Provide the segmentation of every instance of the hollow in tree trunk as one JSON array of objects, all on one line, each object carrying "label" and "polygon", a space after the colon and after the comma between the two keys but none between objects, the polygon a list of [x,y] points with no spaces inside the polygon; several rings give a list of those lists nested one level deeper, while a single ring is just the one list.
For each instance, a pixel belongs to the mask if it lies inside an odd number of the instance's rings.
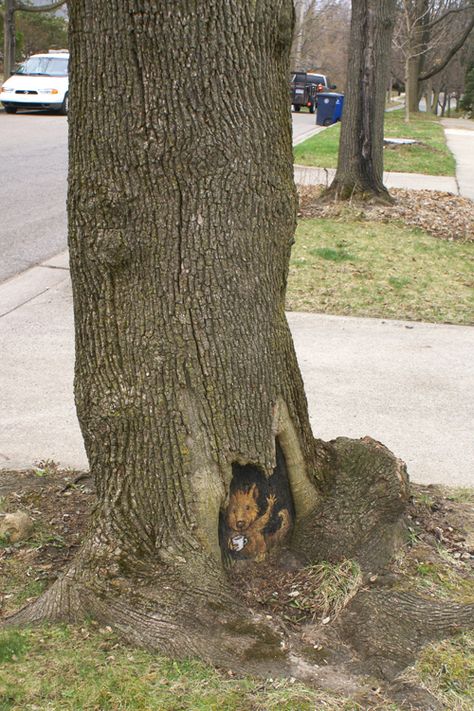
[{"label": "hollow in tree trunk", "polygon": [[390,201],[389,193],[383,184],[383,136],[385,93],[390,71],[390,51],[395,11],[395,0],[352,0],[352,10],[347,88],[343,112],[337,170],[333,181],[327,192],[327,196],[339,199],[362,198],[377,198],[383,201]]}]

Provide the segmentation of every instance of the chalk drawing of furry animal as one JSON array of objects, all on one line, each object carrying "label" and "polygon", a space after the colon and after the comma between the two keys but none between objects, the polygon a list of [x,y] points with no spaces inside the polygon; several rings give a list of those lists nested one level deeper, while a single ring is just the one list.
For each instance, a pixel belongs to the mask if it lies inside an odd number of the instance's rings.
[{"label": "chalk drawing of furry animal", "polygon": [[272,534],[264,534],[264,528],[268,525],[276,503],[276,498],[273,494],[266,498],[267,506],[266,510],[259,516],[258,500],[259,492],[256,484],[252,484],[249,490],[238,489],[231,495],[227,512],[227,524],[230,530],[228,545],[231,550],[241,550],[241,546],[235,542],[243,536],[246,540],[244,548],[246,557],[259,561],[264,560],[268,544],[273,544],[281,540],[289,529],[290,525],[290,518],[287,509],[283,509],[277,514],[281,520],[281,527]]}]

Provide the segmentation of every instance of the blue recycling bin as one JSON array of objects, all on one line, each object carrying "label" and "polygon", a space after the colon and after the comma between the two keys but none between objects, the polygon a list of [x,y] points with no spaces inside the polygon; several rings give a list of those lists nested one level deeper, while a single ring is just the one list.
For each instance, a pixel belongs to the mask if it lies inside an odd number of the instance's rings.
[{"label": "blue recycling bin", "polygon": [[316,125],[328,126],[341,120],[344,101],[344,95],[336,92],[322,92],[317,94],[317,103],[318,101],[316,120]]}]

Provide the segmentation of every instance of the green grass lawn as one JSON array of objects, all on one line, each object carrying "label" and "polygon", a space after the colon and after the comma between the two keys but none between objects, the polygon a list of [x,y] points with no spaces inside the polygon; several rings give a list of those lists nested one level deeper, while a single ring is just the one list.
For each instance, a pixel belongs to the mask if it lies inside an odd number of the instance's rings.
[{"label": "green grass lawn", "polygon": [[401,225],[358,221],[341,221],[325,219],[304,219],[299,224],[290,264],[290,274],[287,295],[287,309],[353,316],[375,317],[457,324],[472,324],[474,320],[474,244],[440,240],[418,229],[410,229]]},{"label": "green grass lawn", "polygon": [[[422,113],[412,115],[409,124],[404,123],[404,111],[393,111],[385,114],[385,124],[384,133],[385,137],[409,138],[421,141],[422,145],[404,146],[384,149],[384,167],[386,171],[417,173],[433,175],[455,175],[455,161],[446,144],[442,127],[439,120],[430,115]],[[294,150],[295,164],[329,168],[335,168],[337,164],[340,130],[340,124],[337,124],[296,146]]]},{"label": "green grass lawn", "polygon": [[[175,661],[123,645],[110,630],[87,625],[83,627],[63,626],[45,627],[34,630],[0,632],[0,711],[7,711],[170,711],[315,711],[364,711],[364,707],[349,698],[310,688],[289,679],[235,678],[224,671],[220,672],[197,661]],[[398,708],[382,699],[378,709],[391,710]]]},{"label": "green grass lawn", "polygon": [[[288,679],[235,678],[224,671],[217,671],[197,661],[175,661],[123,645],[110,630],[88,624],[82,627],[66,626],[52,626],[20,631],[13,630],[0,632],[0,711],[315,711],[368,711],[367,702],[358,703],[356,698],[325,692]],[[450,708],[460,711],[470,711],[474,696],[471,682],[474,671],[474,635],[464,634],[457,638],[427,647],[416,666],[404,674],[416,683],[424,682]],[[375,711],[401,711],[401,707],[380,695],[378,703],[369,707]]]}]

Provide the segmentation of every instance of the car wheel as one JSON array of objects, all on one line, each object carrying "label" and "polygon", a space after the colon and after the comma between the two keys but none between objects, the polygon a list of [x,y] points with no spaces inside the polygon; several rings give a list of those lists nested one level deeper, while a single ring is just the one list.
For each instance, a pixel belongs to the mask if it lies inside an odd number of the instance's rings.
[{"label": "car wheel", "polygon": [[5,106],[5,112],[10,114],[14,114],[17,113],[17,107]]},{"label": "car wheel", "polygon": [[63,102],[59,111],[60,114],[63,115],[67,115],[68,113],[68,95],[66,92]]},{"label": "car wheel", "polygon": [[314,105],[311,105],[309,108],[309,110],[310,114],[314,114],[315,110]]},{"label": "car wheel", "polygon": [[294,105],[294,110],[295,112],[299,112],[300,110],[300,105]]}]

